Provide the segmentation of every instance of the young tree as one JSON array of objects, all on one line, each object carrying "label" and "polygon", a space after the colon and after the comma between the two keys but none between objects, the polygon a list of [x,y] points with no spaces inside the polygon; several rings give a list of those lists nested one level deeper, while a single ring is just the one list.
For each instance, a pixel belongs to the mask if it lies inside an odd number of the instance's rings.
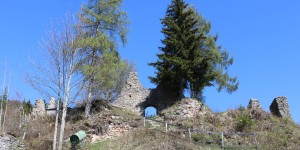
[{"label": "young tree", "polygon": [[[78,45],[76,41],[80,38],[81,34],[77,27],[76,19],[70,15],[62,20],[61,24],[57,27],[53,27],[46,35],[44,40],[42,44],[42,50],[45,54],[44,60],[47,60],[41,65],[35,65],[40,74],[31,75],[27,73],[25,77],[27,82],[30,85],[39,92],[49,98],[54,95],[56,95],[58,102],[59,105],[61,100],[63,102],[63,106],[61,124],[60,132],[58,149],[61,150],[63,145],[64,130],[65,124],[65,120],[67,113],[67,108],[69,103],[75,100],[81,90],[81,84],[82,78],[76,74],[77,69],[77,65],[81,59],[81,55],[79,55],[79,50]],[[58,123],[58,112],[60,107],[58,104],[57,110],[53,142],[53,149],[56,149],[56,142]]]},{"label": "young tree", "polygon": [[114,53],[106,53],[102,55],[101,59],[97,59],[97,64],[95,67],[91,67],[87,66],[83,67],[83,74],[88,75],[92,70],[95,71],[94,80],[94,87],[98,90],[93,91],[93,94],[96,99],[102,99],[108,101],[112,101],[116,99],[121,91],[121,90],[125,84],[128,76],[131,71],[133,70],[133,66],[129,64],[129,63],[125,61],[121,61],[118,57],[116,57]]},{"label": "young tree", "polygon": [[210,29],[210,23],[207,23],[196,10],[190,7],[182,0],[172,0],[172,3],[168,7],[165,18],[162,19],[163,28],[162,33],[166,36],[162,41],[163,47],[159,47],[162,53],[157,55],[158,57],[158,62],[148,64],[157,68],[156,77],[150,77],[151,81],[167,90],[177,93],[178,98],[182,98],[184,95],[184,90],[189,89],[192,98],[202,99],[202,94],[204,87],[218,84],[218,89],[219,91],[226,88],[229,93],[237,90],[238,84],[236,77],[232,78],[227,74],[227,67],[233,63],[233,59],[229,57],[227,52],[221,50],[221,47],[216,44],[217,37],[209,35]]},{"label": "young tree", "polygon": [[[100,66],[104,66],[99,63],[105,63],[104,59],[109,59],[107,58],[101,58],[105,55],[109,55],[109,58],[111,58],[110,62],[117,62],[113,65],[119,65],[121,60],[117,51],[117,44],[118,39],[121,40],[122,44],[126,44],[127,26],[128,22],[126,13],[121,10],[121,5],[124,0],[89,0],[88,4],[84,5],[80,13],[81,26],[84,33],[84,37],[80,40],[81,46],[81,53],[84,57],[80,65],[82,66],[82,71],[85,77],[85,80],[87,84],[87,97],[85,109],[85,117],[89,117],[91,106],[91,102],[96,96],[96,76],[101,76],[105,78],[104,75],[97,74]],[[106,86],[105,84],[101,84],[101,87]],[[109,78],[110,81],[114,80],[113,78]],[[114,75],[113,73],[108,75]]]}]

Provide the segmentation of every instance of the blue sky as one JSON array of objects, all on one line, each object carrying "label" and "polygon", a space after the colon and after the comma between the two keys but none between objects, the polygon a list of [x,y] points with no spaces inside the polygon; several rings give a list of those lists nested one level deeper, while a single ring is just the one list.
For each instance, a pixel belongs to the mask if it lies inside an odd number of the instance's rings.
[{"label": "blue sky", "polygon": [[[256,0],[248,1],[232,0],[228,1],[212,0],[187,0],[190,4],[194,5],[203,16],[212,23],[212,34],[219,34],[219,44],[226,48],[235,59],[234,64],[230,67],[229,72],[232,75],[237,75],[240,82],[240,87],[235,93],[231,94],[224,92],[218,93],[215,88],[206,88],[204,94],[206,97],[206,104],[211,107],[214,111],[224,111],[228,109],[236,108],[240,105],[247,106],[250,98],[255,98],[259,99],[262,106],[265,110],[269,111],[269,106],[274,98],[278,96],[286,96],[289,102],[292,115],[296,122],[300,122],[300,93],[299,89],[300,77],[300,51],[300,22],[299,18],[300,12],[300,2],[295,0],[290,1],[268,0],[262,1]],[[0,68],[0,83],[2,86],[4,63],[6,62],[9,70],[12,74],[11,88],[10,93],[11,97],[16,97],[16,92],[19,92],[24,98],[34,100],[41,97],[24,83],[22,75],[23,71],[32,69],[28,60],[29,57],[34,58],[39,57],[39,42],[50,25],[50,20],[54,21],[63,15],[68,11],[77,12],[83,0],[61,0],[41,1],[33,0],[31,1],[3,1],[0,7]],[[164,15],[170,0],[135,1],[131,0],[124,1],[124,8],[128,13],[131,23],[129,27],[130,31],[128,35],[128,44],[124,47],[120,47],[120,53],[123,58],[135,63],[141,81],[144,86],[148,88],[156,87],[148,81],[148,76],[154,75],[154,69],[146,64],[156,61],[156,53],[158,53],[158,47],[163,36],[160,32],[161,28],[160,20]]]}]

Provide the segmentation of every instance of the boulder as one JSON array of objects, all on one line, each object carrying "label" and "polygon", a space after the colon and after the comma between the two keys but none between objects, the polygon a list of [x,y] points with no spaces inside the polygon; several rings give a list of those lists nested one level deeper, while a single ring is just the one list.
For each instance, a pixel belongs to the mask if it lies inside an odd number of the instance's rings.
[{"label": "boulder", "polygon": [[270,111],[273,115],[284,118],[291,118],[290,111],[287,98],[283,96],[275,98],[270,106]]}]

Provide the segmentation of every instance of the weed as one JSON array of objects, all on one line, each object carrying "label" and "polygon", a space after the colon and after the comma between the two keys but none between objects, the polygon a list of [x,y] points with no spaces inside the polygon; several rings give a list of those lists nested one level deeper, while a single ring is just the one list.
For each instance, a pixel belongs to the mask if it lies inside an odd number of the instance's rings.
[{"label": "weed", "polygon": [[250,116],[244,113],[242,113],[239,117],[238,115],[237,121],[235,127],[236,131],[240,131],[239,132],[250,130],[254,124],[254,123],[250,117]]}]

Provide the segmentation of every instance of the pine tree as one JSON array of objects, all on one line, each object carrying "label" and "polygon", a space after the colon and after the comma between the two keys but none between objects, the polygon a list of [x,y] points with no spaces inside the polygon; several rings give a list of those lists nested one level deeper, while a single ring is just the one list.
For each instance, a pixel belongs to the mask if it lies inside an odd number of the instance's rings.
[{"label": "pine tree", "polygon": [[157,55],[158,57],[158,61],[154,63],[149,64],[157,69],[156,77],[150,77],[151,81],[164,89],[172,92],[176,92],[180,99],[183,97],[184,91],[187,88],[190,92],[190,97],[202,100],[202,93],[205,87],[210,86],[219,85],[218,90],[220,91],[225,88],[230,93],[237,90],[238,84],[236,77],[232,78],[227,74],[227,67],[233,63],[233,59],[229,57],[228,51],[222,51],[221,46],[216,45],[217,36],[210,36],[210,23],[203,19],[199,13],[195,9],[191,7],[182,0],[172,0],[172,3],[168,7],[165,18],[162,19],[163,28],[162,33],[166,36],[162,41],[163,47],[159,47],[162,53]]}]

